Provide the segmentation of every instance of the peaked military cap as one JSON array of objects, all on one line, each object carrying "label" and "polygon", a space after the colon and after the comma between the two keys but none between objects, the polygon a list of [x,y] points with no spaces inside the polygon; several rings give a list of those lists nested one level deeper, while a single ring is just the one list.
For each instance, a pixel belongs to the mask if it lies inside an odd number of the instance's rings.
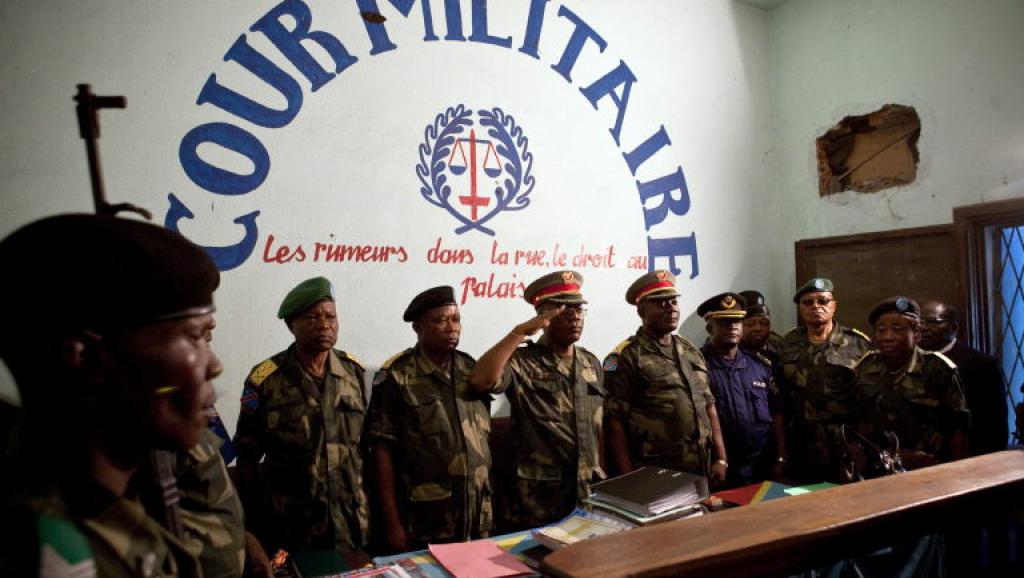
[{"label": "peaked military cap", "polygon": [[176,232],[142,221],[90,214],[65,214],[41,219],[19,229],[0,242],[0,260],[7,276],[0,286],[0,301],[5,305],[0,322],[6,329],[0,337],[0,355],[5,356],[14,349],[40,346],[39,341],[63,336],[65,331],[87,329],[102,330],[127,328],[214,312],[213,293],[219,283],[219,271],[205,251]]},{"label": "peaked military cap", "polygon": [[813,292],[833,292],[834,288],[832,281],[826,278],[812,278],[799,288],[797,290],[793,297],[793,302],[798,303],[802,295]]},{"label": "peaked military cap", "polygon": [[580,291],[583,283],[583,276],[576,272],[567,270],[547,274],[532,282],[524,291],[524,298],[527,302],[536,307],[545,302],[549,302],[561,304],[587,304]]},{"label": "peaked military cap", "polygon": [[919,320],[921,315],[921,311],[918,303],[914,299],[903,296],[894,296],[881,301],[870,313],[868,318],[871,325],[874,325],[876,321],[881,315],[891,312],[896,312],[909,318]]},{"label": "peaked military cap", "polygon": [[671,272],[664,270],[656,270],[643,275],[632,283],[627,290],[625,298],[629,304],[635,305],[647,298],[656,299],[664,299],[679,296],[675,284],[676,278]]},{"label": "peaked military cap", "polygon": [[746,303],[742,296],[736,293],[728,292],[714,296],[708,299],[699,306],[697,310],[697,314],[707,320],[718,318],[735,319],[741,319],[745,317],[746,313]]},{"label": "peaked military cap", "polygon": [[287,320],[303,312],[322,300],[329,300],[334,301],[334,291],[331,282],[323,277],[316,277],[301,282],[286,295],[279,308],[277,315],[279,319]]},{"label": "peaked military cap", "polygon": [[755,290],[745,290],[738,293],[746,301],[746,317],[771,317],[770,310],[766,303],[763,294]]},{"label": "peaked military cap", "polygon": [[426,290],[415,296],[408,306],[403,315],[403,320],[407,322],[415,321],[422,313],[443,305],[455,305],[454,289],[450,286],[440,286]]}]

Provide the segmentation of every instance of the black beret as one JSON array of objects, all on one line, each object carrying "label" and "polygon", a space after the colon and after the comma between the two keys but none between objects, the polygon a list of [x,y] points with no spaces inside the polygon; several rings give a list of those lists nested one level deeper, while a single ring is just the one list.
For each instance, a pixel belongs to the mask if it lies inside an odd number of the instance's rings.
[{"label": "black beret", "polygon": [[434,308],[446,305],[455,305],[454,290],[452,286],[438,286],[424,291],[414,297],[403,314],[403,320],[407,322],[415,321],[421,314]]},{"label": "black beret", "polygon": [[871,325],[874,325],[876,321],[881,315],[891,312],[896,312],[912,319],[919,320],[921,313],[919,305],[914,299],[902,296],[895,296],[886,299],[879,303],[870,313],[868,318]]},{"label": "black beret", "polygon": [[802,295],[813,292],[833,292],[834,286],[831,280],[826,278],[812,278],[799,288],[798,288],[793,297],[793,302],[798,304]]},{"label": "black beret", "polygon": [[727,292],[715,296],[708,299],[699,306],[697,310],[697,314],[707,320],[718,318],[743,319],[746,314],[746,303],[742,296],[735,293]]},{"label": "black beret", "polygon": [[213,311],[213,293],[219,283],[219,272],[205,251],[176,232],[146,222],[88,214],[65,214],[42,219],[24,226],[0,242],[0,260],[5,270],[5,281],[0,284],[0,302],[5,305],[2,315],[5,330],[0,342],[0,355],[6,356],[21,342],[37,337],[43,339],[61,338],[70,331],[120,329]]},{"label": "black beret", "polygon": [[765,298],[761,292],[754,290],[739,291],[739,295],[743,297],[746,303],[748,308],[758,305],[762,305],[766,304]]}]

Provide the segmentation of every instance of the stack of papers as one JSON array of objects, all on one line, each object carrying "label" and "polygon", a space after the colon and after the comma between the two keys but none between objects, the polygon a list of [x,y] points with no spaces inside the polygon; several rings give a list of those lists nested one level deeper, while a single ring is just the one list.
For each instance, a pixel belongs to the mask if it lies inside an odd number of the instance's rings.
[{"label": "stack of papers", "polygon": [[673,511],[694,506],[708,497],[708,485],[705,477],[647,465],[630,473],[593,485],[593,493],[589,502],[600,507],[604,504],[616,509],[625,511],[642,518],[659,516]]},{"label": "stack of papers", "polygon": [[617,520],[580,509],[576,509],[573,513],[557,523],[533,530],[533,536],[536,541],[552,550],[556,550],[579,541],[606,535],[614,534],[633,527],[633,524],[627,524]]}]

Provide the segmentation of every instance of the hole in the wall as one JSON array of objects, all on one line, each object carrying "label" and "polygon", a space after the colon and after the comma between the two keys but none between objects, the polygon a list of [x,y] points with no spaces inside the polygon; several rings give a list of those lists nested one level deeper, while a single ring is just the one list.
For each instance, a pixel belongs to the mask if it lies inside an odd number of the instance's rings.
[{"label": "hole in the wall", "polygon": [[917,142],[920,135],[920,119],[913,107],[889,104],[874,112],[859,116],[847,116],[816,140],[820,195],[825,196],[848,190],[870,193],[911,183],[915,180],[919,157]]}]

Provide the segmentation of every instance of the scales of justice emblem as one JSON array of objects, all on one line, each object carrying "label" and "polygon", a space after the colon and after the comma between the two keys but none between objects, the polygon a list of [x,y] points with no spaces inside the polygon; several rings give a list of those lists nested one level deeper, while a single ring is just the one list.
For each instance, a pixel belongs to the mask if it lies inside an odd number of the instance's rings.
[{"label": "scales of justice emblem", "polygon": [[495,231],[483,225],[503,212],[521,210],[528,207],[535,180],[531,173],[534,158],[528,149],[528,140],[514,118],[497,107],[474,111],[459,103],[439,115],[424,129],[424,140],[419,147],[419,162],[416,167],[416,174],[421,184],[420,193],[430,204],[444,209],[461,224],[455,228],[455,233],[461,234],[474,230],[493,236]]}]

